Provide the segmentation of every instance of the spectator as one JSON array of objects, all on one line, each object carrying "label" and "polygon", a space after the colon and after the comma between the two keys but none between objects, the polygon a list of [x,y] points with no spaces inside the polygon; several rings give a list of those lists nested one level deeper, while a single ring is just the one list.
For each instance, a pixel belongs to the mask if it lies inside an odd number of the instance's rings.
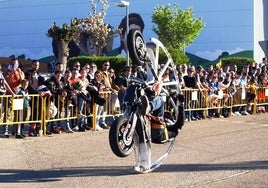
[{"label": "spectator", "polygon": [[233,64],[232,66],[231,64],[230,71],[234,71],[236,73],[238,70],[237,65]]},{"label": "spectator", "polygon": [[[86,111],[85,107],[90,105],[90,95],[88,91],[87,90],[88,85],[89,87],[89,82],[87,78],[87,73],[86,69],[81,69],[80,74],[79,81],[74,84],[73,87],[78,91],[77,95],[78,107],[78,113],[77,126],[73,129],[76,130],[83,132],[86,130],[90,130],[89,126],[87,124],[87,115],[84,113],[82,112],[86,112]],[[79,87],[76,87],[76,84],[79,83]]]},{"label": "spectator", "polygon": [[[110,77],[111,87],[113,91],[112,98],[112,112],[113,114],[116,110],[117,112],[116,108],[119,107],[120,109],[120,106],[118,98],[118,92],[120,88],[119,87],[115,82],[116,82],[117,77],[113,68],[109,68]],[[118,102],[118,106],[117,105]]]},{"label": "spectator", "polygon": [[246,111],[247,112],[251,114],[252,112],[252,107],[254,100],[256,97],[257,87],[255,81],[254,77],[253,79],[252,77],[249,81],[247,88],[246,98],[247,102]]},{"label": "spectator", "polygon": [[266,66],[268,65],[268,62],[266,57],[264,57],[263,59],[262,57],[262,62],[260,64],[261,67]]},{"label": "spectator", "polygon": [[[12,59],[8,67],[8,69],[4,72],[4,76],[6,80],[12,91],[11,93],[8,89],[7,92],[7,94],[12,94],[17,92],[17,91],[21,86],[21,81],[25,78],[25,74],[24,73],[19,67],[19,61],[16,59]],[[8,98],[9,102],[8,103],[8,108],[11,109],[12,99],[10,98]],[[8,125],[6,125],[6,132],[8,136]],[[8,116],[12,117],[10,113],[12,112],[8,113]],[[7,135],[6,137],[8,137]]]},{"label": "spectator", "polygon": [[80,76],[79,70],[76,68],[72,69],[72,70],[71,74],[72,72],[71,77],[69,80],[71,86],[75,85],[73,84],[75,83],[79,80],[80,80],[79,76]]},{"label": "spectator", "polygon": [[[223,97],[219,96],[219,91],[220,91],[219,87],[218,76],[215,74],[212,78],[212,82],[210,84],[211,89],[212,87],[213,93],[217,96],[217,100],[212,102],[214,102],[214,104],[211,104],[216,107],[215,112],[215,117],[220,118],[224,117],[220,114],[220,101],[219,99]],[[213,114],[210,115],[213,116],[214,112]]]},{"label": "spectator", "polygon": [[102,65],[101,74],[102,72],[101,76],[102,74],[102,81],[104,85],[106,90],[111,90],[110,75],[109,73],[110,63],[109,61],[104,61]]},{"label": "spectator", "polygon": [[[3,96],[7,94],[5,93],[9,93],[13,95],[11,96],[15,96],[15,94],[10,87],[5,78],[2,71],[2,67],[0,64],[0,95]],[[2,116],[2,121],[5,122],[6,122],[9,117],[11,117],[11,108],[10,104],[8,107],[7,103],[8,101],[6,97],[2,97],[1,96],[0,101],[2,105],[0,105],[1,107],[1,112],[5,112],[3,118]],[[7,138],[9,138],[8,127],[8,125],[5,125],[4,137]]]},{"label": "spectator", "polygon": [[77,101],[76,94],[74,92],[73,88],[70,84],[70,79],[72,74],[71,71],[67,70],[68,71],[65,71],[64,75],[61,79],[64,85],[64,89],[67,93],[67,95],[64,99],[64,113],[65,111],[64,117],[68,119],[64,121],[66,128],[65,132],[68,133],[73,133],[73,131],[71,127],[71,122],[68,118],[70,114],[70,110],[71,106],[77,105],[76,104],[76,99]]},{"label": "spectator", "polygon": [[[109,70],[110,66],[110,62],[108,61],[104,61],[102,65],[101,73],[102,77],[102,82],[105,88],[102,90],[106,92],[109,91],[113,92],[111,93],[102,93],[103,97],[107,100],[106,101],[110,99],[108,98],[112,98],[114,97],[113,95],[116,91],[111,87],[112,83],[111,85],[112,80],[111,79]],[[108,110],[108,106],[111,110],[112,109],[114,104],[108,105],[108,103],[105,103],[104,106],[100,106],[99,109],[101,111],[99,115],[101,115],[100,121],[103,122],[99,125],[104,129],[108,129],[109,127],[106,122],[106,118],[105,117],[109,109]]]},{"label": "spectator", "polygon": [[[50,98],[50,102],[53,102],[57,108],[57,109],[61,109],[62,104],[61,103],[61,98],[67,96],[67,92],[64,89],[64,85],[61,80],[62,74],[62,72],[60,71],[55,71],[55,75],[50,78],[47,80],[46,80],[45,84],[52,94],[52,95]],[[55,126],[54,121],[51,125],[51,123],[48,123],[47,127],[48,133],[50,132],[58,134],[61,132],[61,128],[60,121],[57,121]]]},{"label": "spectator", "polygon": [[257,81],[258,86],[265,87],[267,87],[268,78],[267,75],[268,74],[262,73],[258,76],[258,83]]},{"label": "spectator", "polygon": [[179,84],[181,87],[181,89],[184,89],[185,87],[185,83],[183,78],[183,74],[180,72],[178,72],[178,76]]},{"label": "spectator", "polygon": [[222,110],[222,114],[224,117],[228,117],[229,116],[228,114],[228,110],[226,108],[226,104],[228,100],[231,95],[228,93],[231,93],[235,91],[235,87],[230,76],[230,73],[228,73],[227,72],[225,80],[224,78],[223,80],[223,77],[218,77],[218,85],[219,91],[217,92],[221,92],[221,96],[220,97],[222,100],[223,101],[222,104],[223,109]]},{"label": "spectator", "polygon": [[90,68],[90,64],[88,63],[87,63],[81,68],[84,69],[85,69],[88,74]]},{"label": "spectator", "polygon": [[245,73],[247,74],[245,75],[249,75],[250,68],[249,65],[244,65],[242,72]]},{"label": "spectator", "polygon": [[94,75],[97,70],[97,65],[95,63],[91,63],[90,66],[89,72],[88,73],[87,78],[91,83],[91,79],[92,81],[94,79]]},{"label": "spectator", "polygon": [[230,71],[230,67],[231,69],[230,65],[226,65],[223,67],[223,71],[221,75],[225,80],[226,77],[226,73],[227,75]]},{"label": "spectator", "polygon": [[[25,74],[24,73],[19,67],[19,61],[16,59],[12,59],[12,60],[8,69],[6,70],[5,75],[4,75],[7,82],[14,93],[16,93],[18,88],[21,87],[21,81],[25,78]],[[8,94],[10,94],[9,92]]]},{"label": "spectator", "polygon": [[[80,80],[79,75],[80,75],[78,70],[77,68],[73,68],[71,74],[72,72],[71,77],[69,80],[69,82],[71,86],[73,89],[73,94],[77,97],[79,91],[77,88],[74,88],[74,84],[76,83],[80,83],[78,81]],[[77,124],[76,121],[77,120],[72,120],[72,125],[75,131],[79,130],[76,128],[78,128],[76,124]],[[74,113],[79,113],[76,111],[77,109],[78,108],[73,108],[75,109],[75,111]],[[77,101],[77,99],[76,97],[76,101]],[[77,106],[77,104],[76,102],[76,106]]]},{"label": "spectator", "polygon": [[[192,89],[196,89],[198,88],[199,90],[202,89],[197,87],[201,86],[196,84],[197,83],[194,70],[192,67],[189,67],[187,70],[187,75],[183,77],[186,89],[187,88]],[[197,120],[196,116],[197,117],[196,111],[191,112],[190,110],[188,111],[186,111],[186,117],[188,120],[189,121],[195,121]],[[189,101],[187,101],[187,106],[188,104],[189,109],[193,109],[196,103],[196,102],[197,101],[189,99],[191,100]]]},{"label": "spectator", "polygon": [[[27,87],[28,89],[29,81],[26,79],[25,79],[21,81],[21,87],[17,90],[17,94],[23,96],[23,110],[18,110],[18,112],[16,113],[18,116],[18,120],[19,122],[24,121],[29,121],[30,118],[29,117],[31,112],[29,104],[30,98],[28,94]],[[25,137],[24,133],[23,135],[24,124],[18,124],[16,127],[16,133],[15,138],[20,139]]]},{"label": "spectator", "polygon": [[[196,72],[195,75],[197,88],[199,89],[200,95],[201,96],[200,99],[200,103],[202,103],[202,104],[206,101],[204,93],[204,89],[205,89],[202,84],[200,78],[201,80],[201,78],[203,75],[203,70],[204,70],[202,66],[200,65],[199,64],[196,68]],[[196,119],[201,120],[199,119],[204,119],[204,111],[202,110],[197,110]]]},{"label": "spectator", "polygon": [[[40,64],[38,60],[32,60],[31,67],[31,69],[27,70],[25,74],[25,77],[28,81],[29,79],[29,84],[28,89],[27,89],[30,95],[37,94],[38,94],[38,85],[39,87],[38,81],[39,75],[40,77],[39,70]],[[31,109],[35,112],[41,112],[41,102],[38,97],[34,96],[33,96],[31,101],[30,102],[30,106],[34,109]],[[38,125],[35,123],[30,123],[29,134],[27,135],[32,136],[37,136],[37,132],[39,132],[35,129],[39,129],[40,125]],[[41,113],[33,113],[32,116],[32,120],[38,120],[38,118],[41,118]]]},{"label": "spectator", "polygon": [[109,68],[111,86],[113,90],[118,91],[120,88],[119,87],[115,82],[115,81],[117,78],[117,77],[113,68]]},{"label": "spectator", "polygon": [[206,69],[209,74],[212,74],[214,72],[214,68],[213,64],[209,64],[207,67],[207,69]]},{"label": "spectator", "polygon": [[188,68],[186,64],[182,64],[181,67],[182,79],[183,77],[188,75],[187,71],[187,67]]},{"label": "spectator", "polygon": [[3,74],[2,70],[2,66],[0,64],[0,95],[5,95],[6,93],[7,92],[11,94],[13,97],[15,94],[12,89],[7,82]]},{"label": "spectator", "polygon": [[[41,96],[42,98],[42,99],[38,98],[38,100],[34,101],[34,106],[38,106],[39,107],[35,109],[39,109],[40,115],[36,115],[39,113],[34,113],[38,118],[43,113],[42,104],[43,96],[44,97],[50,97],[52,95],[48,88],[44,85],[45,83],[45,78],[41,76],[39,76],[38,79],[38,85],[37,90],[40,98]],[[39,132],[40,127],[35,123],[31,123],[33,124],[30,124],[29,133],[28,131],[28,136],[33,137],[37,136],[37,135]],[[47,134],[52,134],[51,132],[47,131]],[[33,100],[34,99],[30,100],[33,101]],[[47,103],[47,100],[46,101]]]},{"label": "spectator", "polygon": [[119,89],[118,93],[118,97],[120,105],[120,109],[122,110],[123,99],[124,97],[127,85],[127,79],[130,77],[131,73],[131,67],[127,66],[124,69],[123,73],[120,75],[116,81],[117,86],[118,84]]},{"label": "spectator", "polygon": [[80,62],[78,61],[76,61],[73,65],[72,69],[77,69],[78,71],[79,72],[80,72],[81,66]]},{"label": "spectator", "polygon": [[28,81],[29,79],[29,84],[28,88],[29,94],[38,94],[37,88],[38,86],[38,78],[40,75],[38,71],[39,71],[40,64],[38,60],[32,60],[31,67],[32,68],[28,70],[25,74],[25,77]]},{"label": "spectator", "polygon": [[[97,70],[95,73],[95,77],[94,78],[91,82],[93,86],[97,89],[98,92],[100,92],[104,90],[105,86],[102,81],[102,75],[101,71]],[[100,125],[104,123],[102,118],[102,122],[100,122],[100,117],[97,117],[96,125],[96,130],[98,131],[103,129]],[[96,106],[97,116],[100,116],[103,110],[102,111],[102,106],[96,104]],[[109,127],[105,127],[106,129]]]},{"label": "spectator", "polygon": [[[218,99],[218,97],[214,92],[207,80],[205,76],[204,75],[200,77],[200,83],[204,89],[204,93],[206,93],[207,98],[202,99],[204,100],[203,102],[203,106],[210,106],[211,108],[211,105],[217,103]],[[210,108],[207,113],[206,111],[206,117],[208,118],[212,118],[212,113]]]},{"label": "spectator", "polygon": [[64,66],[62,62],[57,62],[55,68],[55,72],[58,71],[62,72],[64,70]]},{"label": "spectator", "polygon": [[90,80],[90,75],[89,77],[90,69],[90,65],[91,64],[87,63],[81,68],[84,69],[85,69],[87,74],[87,78],[89,82]]}]

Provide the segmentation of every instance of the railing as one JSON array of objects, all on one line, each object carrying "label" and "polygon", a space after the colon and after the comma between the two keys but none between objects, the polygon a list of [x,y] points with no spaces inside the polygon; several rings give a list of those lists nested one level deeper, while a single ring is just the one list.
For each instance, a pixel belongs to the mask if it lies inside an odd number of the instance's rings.
[{"label": "railing", "polygon": [[[78,117],[77,115],[78,101],[75,102],[76,105],[71,104],[68,100],[59,96],[56,102],[54,97],[40,97],[39,95],[19,96],[14,97],[10,95],[2,95],[0,98],[0,125],[8,127],[8,125],[14,125],[19,126],[26,124],[36,123],[40,125],[40,131],[46,134],[46,125],[51,122],[68,121],[72,120],[76,121]],[[247,88],[238,88],[235,92],[226,90],[218,92],[216,97],[207,90],[189,89],[183,89],[182,91],[185,97],[185,112],[196,111],[203,111],[205,114],[208,110],[215,109],[227,109],[230,116],[233,107],[242,107],[248,105],[246,94]],[[93,102],[83,107],[83,112],[87,117],[91,117],[93,131],[96,130],[96,123],[99,118],[113,117],[122,115],[119,108],[116,94],[108,91],[106,92],[100,92],[106,100],[105,106],[99,106]],[[252,111],[255,115],[257,107],[268,105],[268,87],[259,87],[256,91],[256,97],[252,103],[253,109]],[[54,117],[50,117],[48,112],[50,103],[56,104],[57,112]],[[29,100],[29,107],[24,107],[24,100]],[[106,113],[99,113],[104,112]]]}]

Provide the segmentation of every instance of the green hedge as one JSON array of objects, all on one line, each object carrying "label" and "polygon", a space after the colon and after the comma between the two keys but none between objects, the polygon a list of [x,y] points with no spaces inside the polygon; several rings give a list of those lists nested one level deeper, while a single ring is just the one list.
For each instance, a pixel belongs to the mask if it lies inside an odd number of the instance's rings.
[{"label": "green hedge", "polygon": [[67,65],[70,68],[72,68],[73,64],[77,61],[79,61],[82,67],[87,63],[95,63],[100,71],[101,68],[103,63],[103,62],[107,60],[110,62],[111,68],[113,68],[117,74],[121,73],[124,68],[126,65],[126,58],[121,56],[79,56],[77,57],[73,57],[68,60]]},{"label": "green hedge", "polygon": [[237,65],[238,70],[242,70],[244,66],[245,65],[252,62],[255,62],[254,59],[245,57],[230,57],[226,58],[222,58],[222,67],[224,67],[226,65],[230,65],[230,66],[235,64],[236,65]]}]

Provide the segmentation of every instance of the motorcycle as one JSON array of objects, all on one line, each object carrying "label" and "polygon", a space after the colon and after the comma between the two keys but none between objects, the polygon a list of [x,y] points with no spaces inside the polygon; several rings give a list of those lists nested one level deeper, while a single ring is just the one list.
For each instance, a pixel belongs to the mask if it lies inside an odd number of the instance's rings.
[{"label": "motorcycle", "polygon": [[[151,40],[155,45],[156,56],[151,48],[147,48],[142,35],[139,30],[134,30],[129,33],[128,38],[129,54],[132,59],[138,66],[145,63],[147,72],[147,80],[143,80],[130,77],[128,80],[128,86],[124,97],[123,108],[123,115],[116,119],[111,125],[109,133],[109,141],[111,149],[116,156],[121,157],[126,157],[130,155],[134,149],[136,162],[133,168],[136,171],[142,173],[147,173],[152,171],[159,167],[167,157],[173,148],[176,138],[184,123],[184,110],[183,106],[184,98],[180,91],[176,75],[174,81],[164,82],[161,81],[163,75],[167,69],[174,71],[176,71],[176,68],[169,53],[159,40],[152,38]],[[167,110],[161,120],[150,113],[144,115],[144,95],[150,100],[152,100],[157,96],[165,99],[164,105]],[[151,153],[152,144],[159,144],[168,145],[165,152],[153,162]],[[161,71],[158,73],[158,67],[159,49],[162,49],[165,53],[168,59]],[[156,86],[158,88],[157,93],[155,90]]]}]

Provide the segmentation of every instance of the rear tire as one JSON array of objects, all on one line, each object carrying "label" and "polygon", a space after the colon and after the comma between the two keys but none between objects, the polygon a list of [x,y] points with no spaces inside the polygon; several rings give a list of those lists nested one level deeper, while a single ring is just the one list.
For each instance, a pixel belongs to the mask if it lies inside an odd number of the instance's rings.
[{"label": "rear tire", "polygon": [[133,150],[133,136],[127,137],[128,130],[126,130],[128,119],[122,116],[122,117],[117,118],[112,124],[109,131],[109,141],[111,149],[116,156],[121,157],[126,157],[130,155]]}]

